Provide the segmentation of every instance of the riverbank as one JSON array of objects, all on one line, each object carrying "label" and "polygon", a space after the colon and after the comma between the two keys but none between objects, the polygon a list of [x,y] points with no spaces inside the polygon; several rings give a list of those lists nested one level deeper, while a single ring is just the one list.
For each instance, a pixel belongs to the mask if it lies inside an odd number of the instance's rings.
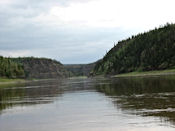
[{"label": "riverbank", "polygon": [[0,85],[11,84],[24,83],[34,81],[40,81],[49,80],[53,80],[51,79],[18,79],[4,78],[0,78]]},{"label": "riverbank", "polygon": [[153,76],[168,75],[174,75],[175,73],[175,69],[168,69],[166,70],[158,70],[152,71],[138,72],[132,72],[128,73],[118,74],[111,77],[138,77]]},{"label": "riverbank", "polygon": [[57,78],[53,79],[53,78],[48,79],[50,78],[46,79],[18,79],[4,78],[0,78],[0,88],[4,86],[4,85],[8,85],[11,84],[9,85],[14,84],[22,83],[33,82],[46,81],[59,80]]},{"label": "riverbank", "polygon": [[[138,72],[134,72],[119,74],[111,76],[112,77],[116,78],[119,77],[146,77],[153,76],[168,75],[175,75],[175,69],[168,69],[166,70],[158,70],[152,71]],[[36,81],[51,80],[55,80],[53,79],[14,79],[4,78],[0,78],[0,85],[7,84],[23,83],[32,81]],[[86,76],[81,76],[77,77],[71,77],[68,79],[73,79],[80,78],[84,79],[88,77]],[[98,76],[94,76],[98,78],[104,77],[106,76],[100,75]]]},{"label": "riverbank", "polygon": [[22,79],[14,79],[4,78],[0,78],[0,85],[7,84],[20,83],[26,82],[28,80]]},{"label": "riverbank", "polygon": [[73,77],[69,77],[69,79],[85,79],[89,77],[86,76],[75,76]]}]

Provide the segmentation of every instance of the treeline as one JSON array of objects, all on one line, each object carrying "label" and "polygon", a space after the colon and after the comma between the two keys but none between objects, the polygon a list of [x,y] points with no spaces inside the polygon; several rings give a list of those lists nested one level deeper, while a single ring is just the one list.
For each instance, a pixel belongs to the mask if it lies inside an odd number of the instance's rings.
[{"label": "treeline", "polygon": [[28,57],[24,57],[20,58],[12,58],[13,61],[21,64],[25,67],[24,68],[26,78],[35,78],[40,79],[57,78],[68,77],[69,75],[69,73],[62,64],[58,61],[52,59],[44,58]]},{"label": "treeline", "polygon": [[97,63],[93,71],[94,76],[95,75],[100,74],[116,74],[135,71],[143,71],[156,70],[160,70],[169,68],[173,68],[175,65],[175,24],[166,24],[166,25],[157,29],[157,28],[148,32],[142,33],[122,41],[119,41],[118,44],[113,47],[104,57],[104,58]]},{"label": "treeline", "polygon": [[7,58],[0,56],[0,77],[15,78],[23,78],[25,77],[24,68],[22,65],[23,64],[20,64],[11,60],[11,58]]},{"label": "treeline", "polygon": [[53,78],[57,78],[68,77],[70,74],[64,67],[61,63],[55,60],[50,59],[46,58],[27,57],[10,58],[1,57],[0,60],[0,77],[15,78],[35,78],[42,79]]},{"label": "treeline", "polygon": [[68,64],[63,66],[68,70],[68,71],[72,73],[72,76],[89,76],[90,73],[93,69],[96,63],[94,62],[95,63],[85,64]]}]

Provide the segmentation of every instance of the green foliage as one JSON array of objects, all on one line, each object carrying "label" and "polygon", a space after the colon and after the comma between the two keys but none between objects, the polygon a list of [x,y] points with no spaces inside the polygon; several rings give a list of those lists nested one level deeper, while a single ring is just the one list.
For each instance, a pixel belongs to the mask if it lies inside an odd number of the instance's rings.
[{"label": "green foliage", "polygon": [[67,71],[61,63],[55,60],[50,59],[46,58],[27,57],[20,57],[16,58],[11,58],[12,61],[15,62],[22,64],[24,67],[25,74],[26,78],[33,78],[42,79],[55,78],[68,77],[70,74],[71,73]]},{"label": "green foliage", "polygon": [[11,58],[5,58],[1,56],[0,57],[0,77],[15,78],[23,78],[25,76],[24,71],[24,69],[22,65],[18,63],[12,61]]},{"label": "green foliage", "polygon": [[69,73],[64,67],[61,63],[55,60],[44,58],[25,57],[13,58],[6,58],[1,56],[0,59],[0,77],[15,78],[29,78],[27,79],[36,78],[40,79],[55,78],[68,77],[69,75]]},{"label": "green foliage", "polygon": [[93,69],[96,63],[94,62],[95,63],[85,64],[68,64],[63,66],[70,72],[70,76],[88,76],[92,73],[91,72]]},{"label": "green foliage", "polygon": [[104,58],[97,63],[93,71],[94,75],[101,74],[116,74],[135,71],[140,71],[159,70],[171,68],[175,66],[175,24],[166,24],[165,26],[158,29],[157,28],[148,32],[142,33],[122,41],[118,42],[118,44],[111,49],[104,57]]}]

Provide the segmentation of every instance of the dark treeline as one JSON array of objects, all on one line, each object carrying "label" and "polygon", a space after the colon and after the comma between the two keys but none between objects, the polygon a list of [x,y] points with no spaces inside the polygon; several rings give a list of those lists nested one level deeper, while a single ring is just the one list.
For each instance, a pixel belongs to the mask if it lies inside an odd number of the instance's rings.
[{"label": "dark treeline", "polygon": [[94,69],[94,74],[116,74],[135,71],[140,71],[159,70],[173,68],[175,65],[175,24],[166,24],[166,25],[157,29],[157,28],[148,32],[142,33],[122,41],[119,41],[118,44],[113,47],[104,57],[104,58],[97,63]]},{"label": "dark treeline", "polygon": [[7,58],[0,56],[0,77],[15,78],[23,78],[25,77],[24,68],[22,65],[22,64],[12,61],[11,58]]},{"label": "dark treeline", "polygon": [[95,61],[94,63],[86,64],[68,64],[63,66],[69,71],[72,72],[72,76],[89,76],[90,73],[93,69],[96,63]]}]

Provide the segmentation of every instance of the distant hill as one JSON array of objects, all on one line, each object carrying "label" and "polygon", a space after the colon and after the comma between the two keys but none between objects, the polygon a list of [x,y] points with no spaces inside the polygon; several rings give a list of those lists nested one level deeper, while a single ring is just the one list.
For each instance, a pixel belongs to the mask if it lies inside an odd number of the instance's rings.
[{"label": "distant hill", "polygon": [[38,78],[40,79],[53,78],[68,77],[69,75],[69,73],[64,67],[61,63],[55,60],[44,58],[25,57],[23,58],[12,58],[11,57],[12,61],[22,64],[20,65],[23,65],[25,73],[26,78]]},{"label": "distant hill", "polygon": [[175,66],[175,24],[168,24],[164,26],[157,29],[157,28],[148,32],[142,33],[132,37],[125,40],[120,41],[105,55],[103,59],[98,62],[95,66],[93,70],[93,74],[95,75],[102,74],[116,74],[135,71],[143,71],[156,70],[160,70],[170,68],[174,68]]},{"label": "distant hill", "polygon": [[10,58],[0,57],[0,77],[17,78],[36,78],[40,79],[55,78],[68,77],[69,75],[69,73],[64,67],[61,63],[55,60],[44,58],[25,57],[21,58]]},{"label": "distant hill", "polygon": [[92,71],[95,66],[96,63],[92,63],[90,64],[68,64],[64,65],[67,70],[73,73],[71,74],[74,76],[89,76],[91,71]]}]

